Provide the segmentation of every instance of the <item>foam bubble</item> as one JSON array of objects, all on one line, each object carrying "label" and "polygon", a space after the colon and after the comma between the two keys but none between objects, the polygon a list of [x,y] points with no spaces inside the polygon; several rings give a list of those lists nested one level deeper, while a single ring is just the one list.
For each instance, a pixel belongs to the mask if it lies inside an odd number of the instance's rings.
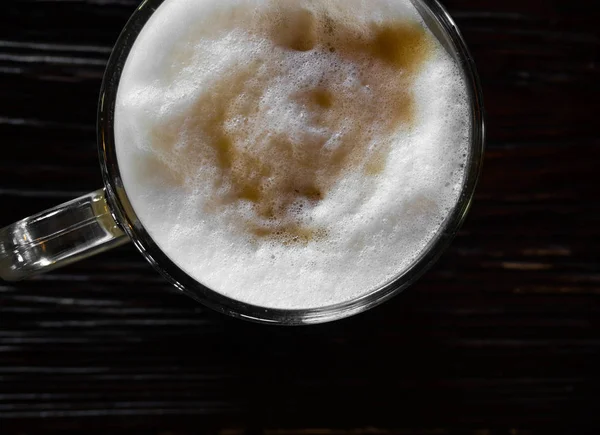
[{"label": "foam bubble", "polygon": [[125,188],[139,219],[162,250],[180,267],[204,285],[235,299],[273,308],[310,308],[346,301],[373,290],[408,268],[433,238],[457,202],[468,152],[470,120],[465,85],[457,66],[432,35],[408,0],[227,0],[165,0],[141,32],[124,67],[117,98],[115,122],[116,149]]}]

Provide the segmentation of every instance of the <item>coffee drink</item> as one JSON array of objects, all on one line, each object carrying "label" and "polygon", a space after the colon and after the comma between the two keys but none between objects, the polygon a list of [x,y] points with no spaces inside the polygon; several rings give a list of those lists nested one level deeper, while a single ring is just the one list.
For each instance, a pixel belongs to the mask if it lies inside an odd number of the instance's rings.
[{"label": "coffee drink", "polygon": [[122,72],[115,110],[115,144],[124,187],[137,216],[154,241],[175,264],[200,283],[233,299],[269,308],[300,309],[328,306],[370,293],[408,269],[441,230],[457,202],[464,182],[470,136],[471,116],[465,83],[459,66],[434,37],[410,0],[166,0],[154,13],[137,38]]}]

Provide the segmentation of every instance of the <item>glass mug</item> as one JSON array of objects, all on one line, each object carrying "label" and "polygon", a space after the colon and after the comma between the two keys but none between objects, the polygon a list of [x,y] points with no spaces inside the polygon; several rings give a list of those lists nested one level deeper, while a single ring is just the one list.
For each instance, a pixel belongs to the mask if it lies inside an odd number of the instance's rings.
[{"label": "glass mug", "polygon": [[275,309],[256,306],[229,298],[204,286],[188,275],[169,259],[153,241],[134,212],[123,186],[116,155],[114,139],[114,113],[117,90],[122,69],[139,32],[163,0],[146,0],[138,8],[127,23],[118,40],[109,59],[100,92],[97,125],[97,136],[101,169],[105,186],[99,190],[17,222],[0,230],[0,277],[9,281],[16,281],[66,265],[131,241],[149,263],[182,293],[217,311],[236,317],[259,322],[289,325],[319,323],[343,318],[369,309],[396,295],[415,281],[437,260],[456,234],[468,211],[482,164],[484,141],[484,123],[482,95],[478,77],[473,60],[457,27],[448,13],[436,0],[412,0],[430,29],[461,67],[467,86],[471,108],[471,142],[464,183],[458,202],[438,233],[411,266],[382,287],[347,302],[311,309]]}]

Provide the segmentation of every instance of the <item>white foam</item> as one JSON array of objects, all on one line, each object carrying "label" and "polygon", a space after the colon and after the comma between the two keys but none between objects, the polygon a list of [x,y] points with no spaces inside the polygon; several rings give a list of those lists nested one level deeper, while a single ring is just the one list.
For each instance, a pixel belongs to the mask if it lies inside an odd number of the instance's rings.
[{"label": "white foam", "polygon": [[[319,307],[350,300],[377,288],[408,268],[435,236],[459,197],[468,152],[470,117],[464,81],[456,64],[428,31],[424,30],[426,55],[397,60],[364,44],[370,35],[392,23],[400,23],[399,36],[425,26],[409,0],[165,0],[139,35],[125,66],[118,91],[115,120],[115,136],[118,160],[126,191],[141,222],[158,245],[182,269],[203,284],[231,298],[261,306],[286,309]],[[336,30],[328,34],[326,29],[332,22]]]}]

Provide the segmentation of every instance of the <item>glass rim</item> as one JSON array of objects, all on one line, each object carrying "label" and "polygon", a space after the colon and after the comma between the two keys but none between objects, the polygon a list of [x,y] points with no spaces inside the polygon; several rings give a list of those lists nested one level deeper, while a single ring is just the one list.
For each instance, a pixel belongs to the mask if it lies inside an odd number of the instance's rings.
[{"label": "glass rim", "polygon": [[190,276],[170,259],[152,239],[135,213],[125,191],[118,165],[114,136],[114,114],[117,91],[123,67],[131,49],[139,33],[154,12],[164,0],[145,0],[135,11],[121,33],[109,58],[100,92],[97,123],[97,131],[100,163],[108,202],[114,217],[146,260],[179,291],[213,310],[235,317],[261,323],[288,325],[315,324],[341,319],[370,309],[403,291],[421,277],[446,249],[460,228],[469,210],[482,165],[485,136],[483,99],[480,83],[473,59],[458,28],[444,7],[436,0],[411,0],[424,18],[433,19],[438,27],[443,32],[452,54],[458,61],[466,82],[471,108],[471,137],[468,154],[467,169],[459,198],[451,214],[447,217],[436,235],[409,267],[380,287],[351,300],[322,307],[303,309],[283,309],[262,307],[233,299],[205,286]]}]

